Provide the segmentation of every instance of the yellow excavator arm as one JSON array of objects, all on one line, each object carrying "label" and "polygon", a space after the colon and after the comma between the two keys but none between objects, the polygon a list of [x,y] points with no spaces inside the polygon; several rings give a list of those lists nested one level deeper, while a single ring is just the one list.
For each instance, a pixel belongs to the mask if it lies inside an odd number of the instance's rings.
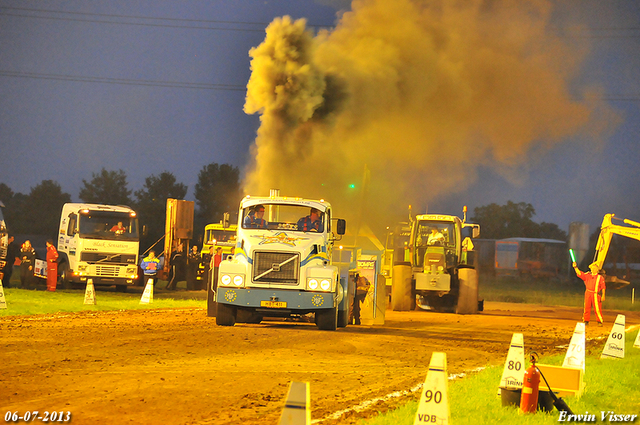
[{"label": "yellow excavator arm", "polygon": [[[606,256],[608,252],[613,235],[616,234],[631,238],[636,240],[640,240],[640,223],[631,220],[618,218],[613,214],[606,214],[603,219],[600,233],[595,250],[594,261],[593,263],[597,265],[599,270],[603,268]],[[614,220],[620,221],[628,226],[623,226],[611,223]]]}]

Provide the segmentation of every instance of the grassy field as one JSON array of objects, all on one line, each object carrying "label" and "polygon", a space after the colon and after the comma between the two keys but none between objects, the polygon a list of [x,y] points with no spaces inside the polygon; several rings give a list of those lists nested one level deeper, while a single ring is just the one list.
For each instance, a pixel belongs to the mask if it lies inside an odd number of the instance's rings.
[{"label": "grassy field", "polygon": [[[584,286],[581,281],[577,279],[566,282],[560,282],[553,280],[530,280],[508,279],[491,279],[481,281],[479,285],[480,297],[488,301],[536,304],[551,306],[557,305],[562,306],[579,307],[583,305],[584,299]],[[634,287],[636,297],[640,298],[640,287],[634,283],[620,289],[607,289],[603,309],[631,311],[640,311],[640,299],[637,299],[632,304],[632,294]]]},{"label": "grassy field", "polygon": [[[46,292],[43,285],[36,290],[29,290],[12,287],[4,290],[7,308],[0,310],[0,316],[30,315],[65,312],[95,311],[146,309],[195,307],[206,308],[206,291],[190,292],[180,290],[176,291],[154,291],[153,303],[149,304],[140,304],[142,293],[142,288],[131,288],[126,293],[116,292],[111,288],[97,289],[95,297],[96,305],[84,305],[85,292],[81,290],[58,290],[54,292]],[[160,288],[164,288],[166,282],[161,281],[156,285]],[[184,287],[186,282],[180,282],[177,288],[181,288],[181,283]]]},{"label": "grassy field", "polygon": [[[594,414],[598,422],[608,422],[601,418],[602,413],[614,412],[616,414],[640,415],[640,388],[638,384],[640,365],[640,349],[632,347],[637,334],[637,330],[626,334],[625,358],[600,360],[599,356],[606,341],[602,341],[602,345],[586,355],[585,392],[578,400],[572,396],[563,398],[574,414]],[[513,406],[503,407],[500,396],[496,396],[502,373],[502,367],[491,367],[467,377],[450,381],[448,387],[451,422],[457,425],[494,424],[526,425],[533,424],[551,424],[559,422],[560,414],[555,408],[552,412],[539,412],[535,414],[520,414],[518,408]],[[413,401],[402,407],[372,419],[358,422],[362,425],[413,425],[419,402]],[[561,365],[565,356],[557,356],[539,360],[543,364]],[[640,423],[637,415],[634,423]]]}]

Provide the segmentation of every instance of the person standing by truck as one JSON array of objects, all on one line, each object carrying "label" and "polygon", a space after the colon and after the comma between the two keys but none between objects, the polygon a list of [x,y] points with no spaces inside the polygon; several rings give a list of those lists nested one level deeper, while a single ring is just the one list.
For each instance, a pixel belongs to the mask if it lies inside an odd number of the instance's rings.
[{"label": "person standing by truck", "polygon": [[50,239],[46,241],[47,252],[46,256],[47,264],[47,291],[53,292],[56,291],[58,274],[58,252],[53,244],[53,240]]},{"label": "person standing by truck", "polygon": [[605,297],[606,284],[603,276],[599,274],[599,266],[595,263],[590,264],[590,273],[585,273],[578,269],[575,261],[572,265],[577,276],[584,281],[585,287],[585,295],[583,319],[585,325],[589,325],[591,309],[593,306],[599,326],[603,326],[602,307],[602,301],[604,301]]},{"label": "person standing by truck", "polygon": [[186,276],[185,272],[187,261],[184,251],[184,246],[182,243],[178,243],[176,250],[172,253],[170,261],[169,281],[165,289],[172,290],[177,290],[177,283],[180,281],[185,280]]},{"label": "person standing by truck", "polygon": [[143,270],[144,275],[146,280],[150,278],[152,279],[152,284],[155,285],[157,278],[157,274],[161,267],[160,259],[156,257],[154,250],[150,250],[147,257],[143,258],[140,266]]},{"label": "person standing by truck", "polygon": [[17,246],[14,241],[14,237],[9,234],[8,239],[6,262],[3,272],[2,283],[5,288],[10,288],[10,279],[12,275],[14,265],[16,258],[19,258],[19,250]]},{"label": "person standing by truck", "polygon": [[187,289],[190,290],[201,289],[196,287],[196,282],[197,273],[200,263],[201,257],[198,251],[198,246],[194,245],[189,253],[187,257],[187,277],[186,275],[187,283]]},{"label": "person standing by truck", "polygon": [[23,245],[20,255],[21,264],[20,265],[20,271],[21,287],[24,289],[34,289],[34,268],[36,255],[35,251],[31,245],[30,240],[26,240]]}]

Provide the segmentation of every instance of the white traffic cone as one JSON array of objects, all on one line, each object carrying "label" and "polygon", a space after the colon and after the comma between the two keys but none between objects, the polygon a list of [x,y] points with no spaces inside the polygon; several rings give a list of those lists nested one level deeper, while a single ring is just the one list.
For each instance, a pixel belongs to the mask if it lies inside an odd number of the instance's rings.
[{"label": "white traffic cone", "polygon": [[618,314],[604,348],[600,358],[624,358],[625,352],[625,315]]},{"label": "white traffic cone", "polygon": [[93,285],[93,279],[88,279],[87,281],[85,293],[84,304],[87,305],[94,305],[96,304],[94,283]]},{"label": "white traffic cone", "polygon": [[309,382],[291,382],[286,402],[280,420],[279,425],[309,425],[311,421],[310,400]]},{"label": "white traffic cone", "polygon": [[633,347],[636,348],[640,348],[640,329],[635,340]]},{"label": "white traffic cone", "polygon": [[139,304],[149,304],[153,303],[153,279],[149,278],[146,283],[144,291],[140,301]]},{"label": "white traffic cone", "polygon": [[450,418],[450,412],[448,400],[448,380],[446,358],[446,353],[438,352],[434,352],[432,355],[426,379],[424,383],[420,400],[413,425],[428,423],[447,425],[451,423]]},{"label": "white traffic cone", "polygon": [[513,390],[518,390],[522,388],[524,377],[525,368],[523,334],[521,333],[514,333],[512,337],[510,346],[504,368],[498,391],[499,396],[502,388]]},{"label": "white traffic cone", "polygon": [[7,307],[6,301],[3,287],[1,279],[0,282],[0,309],[6,309]]},{"label": "white traffic cone", "polygon": [[585,372],[585,324],[582,322],[577,322],[573,335],[571,339],[570,344],[564,359],[562,367],[575,367],[580,368]]}]

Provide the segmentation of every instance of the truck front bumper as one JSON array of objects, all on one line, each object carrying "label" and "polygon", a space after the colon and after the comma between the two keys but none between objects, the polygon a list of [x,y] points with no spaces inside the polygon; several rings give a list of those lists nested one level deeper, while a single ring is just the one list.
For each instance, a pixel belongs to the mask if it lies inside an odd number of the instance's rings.
[{"label": "truck front bumper", "polygon": [[305,312],[327,309],[335,307],[335,302],[336,298],[334,293],[308,292],[304,291],[284,290],[279,290],[256,288],[225,288],[218,287],[218,292],[216,298],[217,302],[244,308],[256,309],[294,311],[299,310]]}]

